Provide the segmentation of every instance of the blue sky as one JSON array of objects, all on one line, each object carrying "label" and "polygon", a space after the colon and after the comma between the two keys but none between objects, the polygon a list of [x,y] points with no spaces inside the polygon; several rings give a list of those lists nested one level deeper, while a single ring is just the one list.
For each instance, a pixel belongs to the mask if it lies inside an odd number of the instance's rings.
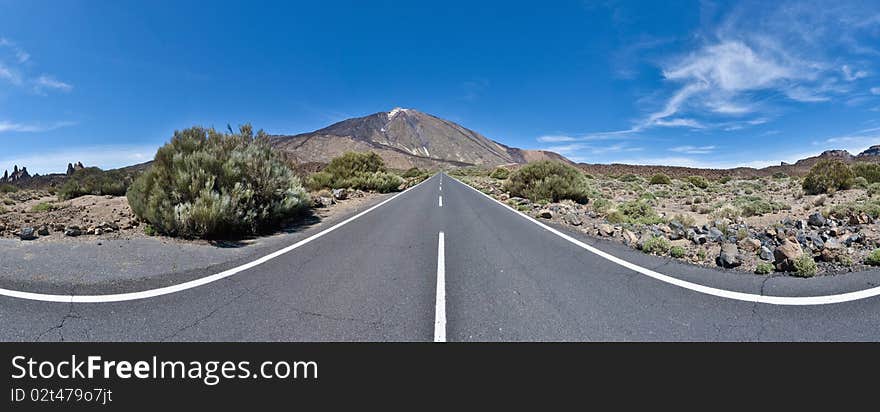
[{"label": "blue sky", "polygon": [[577,161],[726,167],[771,165],[838,147],[856,152],[880,141],[880,5],[875,1],[718,2],[700,1],[622,2],[558,1],[537,5],[533,2],[429,2],[396,1],[346,2],[28,1],[0,0],[0,170],[22,164],[39,173],[63,171],[69,161],[109,168],[147,161],[175,130],[197,124],[220,127],[248,122],[271,133],[298,133],[318,129],[338,120],[401,107],[414,108],[458,122],[506,145],[556,150]]}]

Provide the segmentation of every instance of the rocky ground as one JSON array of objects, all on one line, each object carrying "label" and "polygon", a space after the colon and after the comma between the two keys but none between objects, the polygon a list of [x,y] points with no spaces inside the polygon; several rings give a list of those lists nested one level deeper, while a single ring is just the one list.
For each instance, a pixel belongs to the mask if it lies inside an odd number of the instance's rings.
[{"label": "rocky ground", "polygon": [[[134,214],[125,197],[107,196],[85,196],[66,201],[62,201],[48,191],[26,189],[11,193],[0,193],[0,238],[12,238],[31,242],[88,241],[96,239],[130,239],[150,237],[145,231],[145,227]],[[351,206],[378,195],[358,190],[337,189],[332,191],[323,191],[311,194],[315,216],[323,218],[347,208],[342,205]]]},{"label": "rocky ground", "polygon": [[[649,178],[631,175],[619,177],[595,176],[591,181],[594,192],[587,205],[564,201],[557,203],[535,202],[510,195],[504,188],[504,181],[483,176],[464,176],[464,181],[489,195],[535,217],[571,227],[593,236],[615,240],[645,252],[672,257],[695,264],[720,267],[750,273],[783,272],[799,276],[812,276],[810,268],[803,270],[802,265],[812,266],[818,276],[870,269],[865,258],[880,245],[880,222],[877,218],[880,202],[871,197],[867,190],[858,188],[827,195],[810,196],[803,194],[800,178],[786,176],[710,181],[703,189],[685,180],[674,179],[668,184],[649,184]],[[646,213],[621,214],[621,211],[646,211],[632,205],[648,205]]]}]

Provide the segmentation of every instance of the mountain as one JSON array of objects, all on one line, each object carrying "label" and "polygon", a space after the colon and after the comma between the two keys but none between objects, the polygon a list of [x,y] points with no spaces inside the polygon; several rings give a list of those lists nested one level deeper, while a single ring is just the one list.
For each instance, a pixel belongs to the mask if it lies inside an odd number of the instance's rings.
[{"label": "mountain", "polygon": [[373,151],[381,156],[389,168],[402,169],[413,167],[428,168],[466,166],[494,166],[508,164],[521,164],[536,160],[551,159],[572,163],[567,159],[556,153],[538,150],[528,150],[510,147],[487,138],[478,133],[447,120],[411,109],[396,108],[388,112],[381,112],[362,117],[345,120],[313,132],[291,136],[271,136],[271,142],[298,163],[317,162],[325,163],[348,151]]},{"label": "mountain", "polygon": [[880,163],[880,145],[874,145],[855,156],[845,150],[827,150],[818,155],[801,159],[792,164],[783,162],[779,165],[759,169],[748,167],[741,167],[730,169],[706,169],[687,167],[651,165],[601,164],[593,164],[581,163],[577,166],[589,174],[615,175],[634,174],[648,176],[659,173],[663,173],[675,178],[679,178],[694,175],[699,175],[713,179],[725,176],[735,176],[744,178],[764,176],[770,176],[776,173],[782,173],[793,176],[805,176],[813,166],[821,160],[836,159],[848,164],[863,162]]}]

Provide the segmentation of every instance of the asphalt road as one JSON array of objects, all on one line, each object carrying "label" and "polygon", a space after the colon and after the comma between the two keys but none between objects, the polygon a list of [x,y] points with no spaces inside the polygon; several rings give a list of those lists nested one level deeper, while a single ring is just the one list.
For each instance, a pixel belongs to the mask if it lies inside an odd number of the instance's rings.
[{"label": "asphalt road", "polygon": [[[447,341],[629,341],[880,340],[880,296],[829,305],[787,306],[740,301],[706,294],[654,279],[590,253],[445,175],[438,175],[333,231],[276,258],[216,282],[152,298],[110,303],[52,303],[0,296],[0,341],[434,341],[440,330]],[[633,263],[679,278],[728,290],[789,296],[847,292],[880,284],[878,272],[815,279],[769,278],[694,267],[633,252],[616,245],[580,237],[585,242]],[[438,262],[440,232],[443,236],[443,262]]]}]

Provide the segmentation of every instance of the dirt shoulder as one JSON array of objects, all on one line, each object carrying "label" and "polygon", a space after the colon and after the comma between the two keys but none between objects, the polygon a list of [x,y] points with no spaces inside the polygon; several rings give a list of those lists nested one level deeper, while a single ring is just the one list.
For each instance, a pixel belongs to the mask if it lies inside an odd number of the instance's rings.
[{"label": "dirt shoulder", "polygon": [[[393,195],[358,192],[349,192],[345,199],[316,198],[317,206],[301,219],[276,233],[266,236],[226,241],[182,240],[161,236],[148,236],[134,217],[124,197],[104,197],[88,196],[60,203],[47,193],[32,192],[16,193],[22,200],[7,206],[7,212],[0,216],[0,224],[6,226],[0,239],[0,287],[14,290],[61,294],[96,294],[128,292],[172,285],[222,271],[295,242],[360,212]],[[37,232],[45,229],[45,235],[37,233],[33,240],[21,240],[21,230],[30,226]],[[33,211],[33,206],[54,201],[57,209]],[[73,235],[71,229],[75,228],[81,233]]]}]

